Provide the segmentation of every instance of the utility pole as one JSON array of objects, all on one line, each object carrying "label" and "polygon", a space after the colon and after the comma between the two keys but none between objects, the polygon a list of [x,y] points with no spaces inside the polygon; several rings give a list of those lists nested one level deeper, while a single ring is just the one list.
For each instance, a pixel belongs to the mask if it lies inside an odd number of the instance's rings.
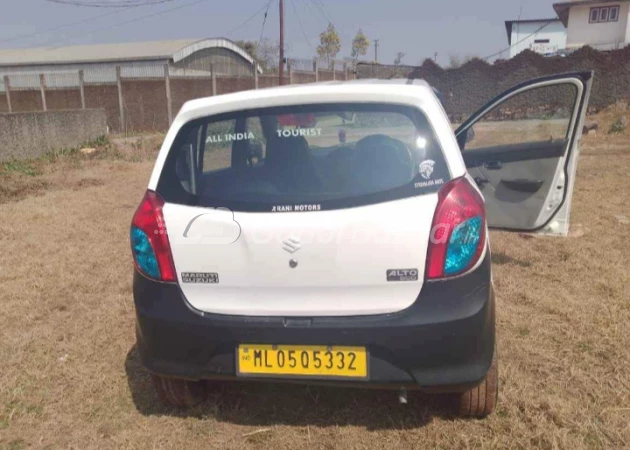
[{"label": "utility pole", "polygon": [[378,62],[378,53],[379,39],[374,39],[374,43],[375,57],[375,62]]},{"label": "utility pole", "polygon": [[279,46],[280,44],[279,59],[279,86],[284,84],[284,0],[279,0],[279,6],[280,28],[280,41]]}]

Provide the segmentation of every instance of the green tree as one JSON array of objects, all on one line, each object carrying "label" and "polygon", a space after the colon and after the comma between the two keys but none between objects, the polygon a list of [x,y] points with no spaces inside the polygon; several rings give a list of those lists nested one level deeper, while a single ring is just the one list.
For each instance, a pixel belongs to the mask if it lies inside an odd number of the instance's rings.
[{"label": "green tree", "polygon": [[359,29],[352,42],[352,50],[351,55],[354,60],[358,60],[359,56],[363,56],[367,54],[367,51],[370,45],[370,41],[369,40],[362,31],[362,29]]},{"label": "green tree", "polygon": [[330,64],[331,59],[334,59],[339,52],[341,48],[341,39],[338,33],[332,23],[329,24],[325,31],[320,34],[320,44],[317,48],[317,52],[319,56],[326,59]]}]

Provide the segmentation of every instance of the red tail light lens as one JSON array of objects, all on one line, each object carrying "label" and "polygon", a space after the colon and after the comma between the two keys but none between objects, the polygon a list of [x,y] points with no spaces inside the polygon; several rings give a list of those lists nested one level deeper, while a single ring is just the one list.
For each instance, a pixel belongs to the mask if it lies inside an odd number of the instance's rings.
[{"label": "red tail light lens", "polygon": [[165,282],[173,282],[177,279],[162,210],[164,203],[163,199],[156,193],[152,191],[147,191],[133,218],[131,230],[131,240],[133,257],[137,268],[148,277]]},{"label": "red tail light lens", "polygon": [[453,180],[446,184],[438,193],[439,199],[432,226],[427,259],[426,279],[436,279],[459,275],[475,266],[482,254],[486,243],[486,223],[484,202],[481,196],[472,186],[466,178],[462,177]]}]

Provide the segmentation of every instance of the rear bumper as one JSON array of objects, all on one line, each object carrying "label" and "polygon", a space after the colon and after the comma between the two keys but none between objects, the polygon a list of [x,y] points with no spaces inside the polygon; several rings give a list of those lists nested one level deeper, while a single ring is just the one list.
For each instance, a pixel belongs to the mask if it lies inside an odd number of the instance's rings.
[{"label": "rear bumper", "polygon": [[490,274],[490,256],[488,251],[485,260],[473,273],[445,282],[426,282],[416,302],[406,310],[394,314],[348,317],[318,317],[304,320],[279,317],[251,317],[205,314],[195,310],[189,305],[178,286],[151,281],[136,272],[134,276],[134,294],[137,318],[138,349],[143,363],[149,371],[162,375],[192,379],[235,378],[235,349],[238,343],[367,346],[369,353],[370,380],[358,384],[375,384],[394,387],[405,386],[432,392],[453,392],[465,390],[481,381],[489,369],[493,356],[495,340],[495,319],[494,296]]}]

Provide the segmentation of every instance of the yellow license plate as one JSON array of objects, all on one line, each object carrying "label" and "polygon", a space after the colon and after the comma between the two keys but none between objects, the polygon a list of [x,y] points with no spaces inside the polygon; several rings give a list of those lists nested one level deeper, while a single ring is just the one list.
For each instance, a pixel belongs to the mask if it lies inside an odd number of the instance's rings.
[{"label": "yellow license plate", "polygon": [[269,345],[241,344],[237,350],[237,374],[244,376],[272,376],[322,378],[345,378],[366,379],[368,375],[368,355],[365,347],[319,346]]}]

